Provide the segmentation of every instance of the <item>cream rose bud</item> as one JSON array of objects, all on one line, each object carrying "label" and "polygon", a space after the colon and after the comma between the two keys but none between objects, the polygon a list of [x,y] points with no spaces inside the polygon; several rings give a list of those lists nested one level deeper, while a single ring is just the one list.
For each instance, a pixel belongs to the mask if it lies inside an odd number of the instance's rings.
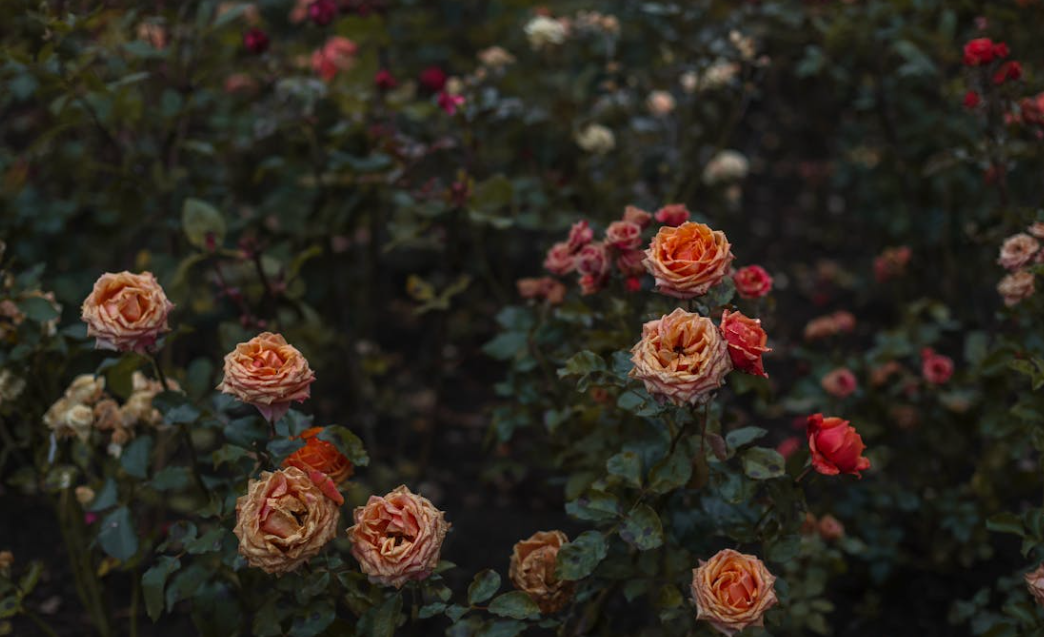
[{"label": "cream rose bud", "polygon": [[727,182],[739,181],[746,177],[749,171],[749,161],[743,154],[735,150],[727,149],[719,152],[708,162],[703,173],[703,182],[709,185]]},{"label": "cream rose bud", "polygon": [[292,401],[302,402],[310,396],[310,385],[316,378],[304,356],[281,335],[265,332],[245,343],[241,343],[225,357],[224,378],[217,388],[223,392],[234,396],[243,402],[255,406],[267,421],[276,422],[286,414]]},{"label": "cream rose bud", "polygon": [[336,536],[339,517],[339,506],[344,502],[330,478],[318,471],[305,472],[295,467],[288,467],[275,472],[263,472],[258,480],[250,480],[247,493],[239,498],[236,506],[237,520],[234,532],[239,540],[239,551],[250,565],[279,576],[293,570],[319,552],[325,544]]},{"label": "cream rose bud", "polygon": [[1038,605],[1044,606],[1044,564],[1042,564],[1034,570],[1025,574],[1024,578],[1028,590],[1031,594]]},{"label": "cream rose bud", "polygon": [[95,348],[144,353],[153,347],[158,337],[170,330],[167,320],[169,312],[175,307],[168,299],[153,274],[149,272],[138,274],[126,271],[118,273],[106,273],[99,278],[82,306],[82,318],[87,324],[89,337],[96,337]]},{"label": "cream rose bud", "polygon": [[351,554],[358,560],[362,571],[373,582],[400,588],[409,581],[418,581],[429,577],[439,561],[442,543],[451,525],[445,519],[445,515],[427,499],[412,492],[403,484],[383,497],[371,496],[365,506],[357,507],[353,513],[355,524],[346,531],[352,544]]},{"label": "cream rose bud", "polygon": [[533,50],[540,50],[553,45],[558,45],[564,42],[568,34],[565,24],[557,20],[544,16],[536,16],[524,26],[524,31]]},{"label": "cream rose bud", "polygon": [[643,382],[647,391],[661,401],[668,401],[678,406],[703,404],[710,399],[712,393],[721,386],[726,376],[732,368],[727,342],[711,319],[677,308],[669,315],[644,324],[642,338],[631,350],[634,366],[629,375]]},{"label": "cream rose bud", "polygon": [[701,560],[699,567],[694,569],[691,590],[692,599],[697,608],[697,619],[706,621],[722,634],[731,636],[750,626],[763,626],[763,614],[777,602],[774,587],[775,578],[757,557],[740,553],[731,549],[724,549],[705,562]]},{"label": "cream rose bud", "polygon": [[611,151],[615,148],[615,137],[612,131],[606,127],[598,124],[590,124],[575,135],[575,140],[578,146],[586,152],[598,155],[603,155]]},{"label": "cream rose bud", "polygon": [[571,581],[559,580],[555,575],[558,551],[569,542],[567,537],[563,532],[562,531],[536,532],[529,538],[514,545],[509,567],[509,577],[516,588],[526,593],[538,606],[543,614],[555,613],[565,607],[572,597],[575,590],[575,583]]}]

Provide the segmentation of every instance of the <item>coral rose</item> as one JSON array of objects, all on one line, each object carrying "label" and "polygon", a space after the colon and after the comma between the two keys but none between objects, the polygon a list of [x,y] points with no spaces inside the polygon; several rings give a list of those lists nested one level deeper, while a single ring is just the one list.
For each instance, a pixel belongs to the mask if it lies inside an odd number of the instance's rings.
[{"label": "coral rose", "polygon": [[1038,605],[1044,606],[1044,563],[1035,570],[1025,574],[1024,578],[1028,590]]},{"label": "coral rose", "polygon": [[329,38],[322,48],[313,52],[311,62],[313,70],[325,81],[329,82],[340,72],[349,70],[354,65],[354,58],[358,49],[357,45],[349,39],[339,36]]},{"label": "coral rose", "polygon": [[298,438],[305,442],[305,446],[298,449],[283,461],[283,467],[295,467],[306,472],[313,470],[318,471],[328,476],[338,486],[352,476],[354,468],[350,460],[338,450],[335,445],[327,441],[319,439],[318,435],[323,431],[323,427],[312,427],[302,432]]},{"label": "coral rose", "polygon": [[647,250],[644,263],[648,272],[654,277],[658,291],[666,295],[682,299],[690,299],[704,294],[727,275],[734,257],[730,249],[730,245],[723,232],[712,230],[704,224],[687,222],[677,227],[662,226]]},{"label": "coral rose", "polygon": [[624,251],[632,250],[637,248],[642,244],[641,234],[642,228],[638,224],[624,220],[611,223],[606,230],[605,241],[608,245],[619,250]]},{"label": "coral rose", "polygon": [[293,570],[319,552],[325,544],[336,536],[339,511],[343,499],[327,476],[317,471],[307,473],[295,467],[290,467],[274,472],[263,472],[258,480],[250,480],[247,493],[239,498],[236,505],[237,521],[234,532],[239,539],[239,550],[249,564],[272,574],[282,575]]},{"label": "coral rose", "polygon": [[691,590],[692,599],[697,608],[697,619],[706,621],[723,634],[731,636],[750,626],[763,626],[763,614],[777,602],[774,587],[775,578],[757,557],[740,553],[731,549],[724,549],[694,569]]},{"label": "coral rose", "polygon": [[655,217],[656,221],[664,225],[671,226],[679,226],[689,220],[691,216],[690,212],[684,204],[667,204],[656,212]]},{"label": "coral rose", "polygon": [[725,377],[732,368],[726,341],[710,319],[677,308],[670,314],[646,323],[643,327],[642,339],[631,349],[634,366],[629,375],[643,382],[647,391],[661,401],[665,400],[677,405],[706,403],[713,391],[721,386]]},{"label": "coral rose", "polygon": [[1019,233],[1006,239],[1001,248],[997,263],[1009,270],[1018,270],[1031,262],[1040,248],[1039,242],[1029,234]]},{"label": "coral rose", "polygon": [[728,351],[733,365],[735,369],[755,376],[768,377],[763,368],[762,354],[772,350],[766,347],[767,336],[760,324],[760,319],[751,319],[738,312],[731,312],[724,310],[719,328],[728,344]]},{"label": "coral rose", "polygon": [[429,500],[413,493],[404,484],[383,497],[371,496],[365,506],[354,509],[354,525],[347,530],[352,546],[351,552],[371,581],[400,589],[408,581],[422,580],[428,577],[439,562],[441,546],[451,525],[445,519],[445,514],[434,506]]},{"label": "coral rose", "polygon": [[944,384],[949,380],[954,371],[954,364],[952,358],[938,354],[930,348],[925,348],[922,352],[922,375],[929,383],[936,384]]},{"label": "coral rose", "polygon": [[1005,275],[997,285],[997,291],[1002,296],[1006,306],[1011,307],[1034,294],[1035,290],[1035,277],[1031,272],[1025,271],[1021,271]]},{"label": "coral rose", "polygon": [[817,525],[820,536],[824,541],[835,541],[842,538],[845,532],[844,526],[833,515],[827,514],[820,518]]},{"label": "coral rose", "polygon": [[733,274],[733,279],[737,292],[740,297],[747,299],[754,299],[762,297],[772,291],[773,279],[765,269],[757,265],[751,265],[741,268]]},{"label": "coral rose", "polygon": [[589,227],[589,223],[584,219],[575,223],[571,228],[568,237],[567,244],[571,253],[575,253],[588,244],[593,240],[593,230]]},{"label": "coral rose", "polygon": [[540,278],[527,278],[519,279],[516,284],[519,295],[523,298],[530,299],[545,299],[552,305],[556,305],[561,304],[565,297],[566,289],[562,283],[550,277],[542,277]]},{"label": "coral rose", "polygon": [[875,278],[879,282],[883,282],[903,275],[911,258],[912,252],[908,245],[886,249],[874,259],[873,266]]},{"label": "coral rose", "polygon": [[823,475],[851,474],[861,477],[860,472],[870,468],[870,460],[862,456],[865,446],[858,432],[847,421],[837,417],[824,418],[822,414],[810,415],[807,422],[807,434],[812,460],[812,466]]},{"label": "coral rose", "polygon": [[567,242],[559,242],[552,246],[549,250],[543,263],[543,267],[553,274],[561,276],[565,275],[573,271],[576,266],[576,260],[574,252]]},{"label": "coral rose", "polygon": [[234,396],[243,402],[255,406],[268,422],[276,422],[286,414],[292,401],[302,402],[310,396],[309,386],[316,378],[304,356],[279,334],[264,332],[245,343],[241,343],[225,357],[224,378],[217,388],[223,392]]},{"label": "coral rose", "polygon": [[835,397],[840,398],[845,398],[855,392],[858,387],[858,383],[854,374],[848,368],[837,368],[826,374],[821,380],[821,385],[826,392]]},{"label": "coral rose", "polygon": [[153,347],[158,337],[170,330],[167,320],[170,310],[174,307],[152,273],[146,272],[139,274],[124,271],[119,273],[105,273],[95,283],[93,289],[82,304],[82,317],[88,328],[88,336],[96,338],[95,348],[144,353]]},{"label": "coral rose", "polygon": [[575,582],[560,580],[555,576],[556,561],[559,550],[568,542],[568,537],[562,531],[537,532],[527,539],[520,541],[514,545],[509,567],[509,577],[516,588],[526,593],[538,606],[542,613],[550,614],[563,609],[573,596],[575,589]]}]

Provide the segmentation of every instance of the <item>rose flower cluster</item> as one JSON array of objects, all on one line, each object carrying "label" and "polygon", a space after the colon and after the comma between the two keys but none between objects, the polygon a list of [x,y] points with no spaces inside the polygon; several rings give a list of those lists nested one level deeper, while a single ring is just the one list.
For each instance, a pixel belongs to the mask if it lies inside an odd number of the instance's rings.
[{"label": "rose flower cluster", "polygon": [[1010,272],[997,284],[997,291],[1001,295],[1006,306],[1011,307],[1032,296],[1035,291],[1035,275],[1029,267],[1044,261],[1044,250],[1041,250],[1040,240],[1044,238],[1044,222],[1036,222],[1029,226],[1026,231],[1009,237],[1002,243],[997,263]]}]

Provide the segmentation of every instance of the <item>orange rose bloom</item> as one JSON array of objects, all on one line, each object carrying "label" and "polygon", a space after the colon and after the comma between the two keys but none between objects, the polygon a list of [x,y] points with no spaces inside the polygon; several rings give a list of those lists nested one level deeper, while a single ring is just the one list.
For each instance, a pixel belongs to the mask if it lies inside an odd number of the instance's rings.
[{"label": "orange rose bloom", "polygon": [[270,573],[280,575],[293,570],[319,552],[325,544],[336,536],[339,508],[344,501],[328,477],[316,471],[308,473],[295,467],[289,467],[276,472],[263,472],[258,480],[250,480],[247,494],[239,498],[236,505],[237,521],[234,531],[240,542],[239,551],[251,565]]},{"label": "orange rose bloom", "polygon": [[354,510],[354,525],[346,531],[352,543],[352,555],[359,561],[362,572],[369,576],[370,581],[400,589],[406,582],[427,579],[439,562],[441,546],[451,525],[445,519],[445,515],[427,499],[411,492],[406,486],[402,485],[383,497],[371,496],[366,505]]},{"label": "orange rose bloom", "polygon": [[310,396],[309,386],[316,378],[304,356],[281,335],[265,332],[245,343],[241,343],[225,357],[224,378],[217,388],[223,392],[234,396],[243,402],[255,406],[267,421],[275,422],[284,416],[289,409],[291,401],[302,402]]},{"label": "orange rose bloom", "polygon": [[767,335],[760,324],[760,319],[752,319],[739,312],[731,312],[724,309],[720,325],[721,332],[728,344],[728,350],[734,368],[745,373],[768,378],[763,366],[762,355],[773,350],[766,346],[767,340]]},{"label": "orange rose bloom", "polygon": [[555,572],[557,555],[562,546],[568,543],[568,538],[563,532],[562,531],[536,532],[530,538],[520,541],[514,545],[509,567],[509,577],[516,588],[526,593],[538,606],[542,613],[549,614],[557,612],[566,606],[572,597],[575,590],[575,582],[556,579]]},{"label": "orange rose bloom", "polygon": [[707,225],[691,222],[686,222],[677,227],[662,226],[646,251],[645,268],[655,279],[658,291],[669,296],[682,299],[690,299],[704,294],[727,275],[734,256],[731,252],[731,247],[723,232],[711,230]]},{"label": "orange rose bloom", "polygon": [[170,311],[174,306],[168,299],[153,274],[149,272],[138,274],[124,271],[119,273],[105,273],[95,283],[93,289],[82,305],[82,318],[88,326],[88,335],[96,338],[96,348],[144,353],[153,346],[159,336],[169,331],[167,319]]},{"label": "orange rose bloom", "polygon": [[835,417],[824,418],[822,414],[815,414],[808,417],[807,432],[812,464],[816,471],[824,475],[853,474],[861,478],[861,471],[870,468],[870,460],[862,456],[865,445],[855,428],[850,426],[848,421]]},{"label": "orange rose bloom", "polygon": [[731,549],[724,549],[707,561],[700,561],[700,567],[693,569],[691,594],[698,611],[697,619],[706,621],[723,634],[730,636],[750,626],[763,626],[763,614],[777,602],[774,587],[775,578],[757,557],[740,553]]},{"label": "orange rose bloom", "polygon": [[660,319],[648,322],[643,327],[642,339],[631,349],[634,366],[629,375],[643,382],[647,391],[660,400],[667,400],[677,405],[702,404],[708,400],[712,392],[722,385],[724,378],[732,368],[727,342],[711,320],[679,308]]},{"label": "orange rose bloom", "polygon": [[323,427],[313,427],[302,432],[299,438],[305,441],[305,446],[297,450],[284,460],[283,467],[296,467],[304,471],[315,470],[325,474],[336,484],[340,485],[352,476],[354,467],[348,458],[339,451],[335,445],[317,437],[322,431]]}]

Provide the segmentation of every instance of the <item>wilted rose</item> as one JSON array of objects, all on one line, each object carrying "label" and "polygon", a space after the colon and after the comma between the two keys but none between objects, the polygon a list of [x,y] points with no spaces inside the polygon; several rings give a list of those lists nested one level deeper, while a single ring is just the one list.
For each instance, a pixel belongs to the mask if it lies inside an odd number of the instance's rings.
[{"label": "wilted rose", "polygon": [[124,271],[119,273],[105,273],[95,283],[93,289],[82,305],[82,317],[88,328],[88,336],[96,339],[95,348],[145,353],[154,346],[156,339],[170,329],[167,321],[169,312],[174,306],[168,299],[155,277],[149,271],[138,274]]},{"label": "wilted rose", "polygon": [[725,377],[732,368],[726,341],[710,319],[677,308],[670,314],[646,323],[643,327],[642,338],[631,350],[634,366],[629,375],[643,382],[647,391],[660,400],[667,400],[676,405],[701,404],[709,400],[711,393],[722,385]]},{"label": "wilted rose", "polygon": [[834,417],[825,418],[819,413],[809,416],[807,423],[807,434],[812,460],[812,466],[820,473],[825,475],[852,474],[861,477],[860,472],[870,468],[870,460],[862,456],[865,446],[855,427],[850,426],[849,421]]},{"label": "wilted rose", "polygon": [[516,588],[526,593],[538,606],[542,613],[549,614],[561,610],[571,599],[575,590],[575,582],[558,579],[555,575],[556,561],[559,550],[568,543],[568,538],[563,532],[557,531],[537,532],[527,539],[520,541],[514,545],[509,567],[509,577]]},{"label": "wilted rose", "polygon": [[706,621],[723,634],[731,636],[750,626],[763,626],[763,614],[777,602],[774,587],[775,578],[756,556],[739,553],[731,549],[724,549],[694,569],[691,587],[691,597],[697,608],[697,619]]},{"label": "wilted rose", "polygon": [[318,435],[323,431],[323,427],[312,427],[302,432],[299,437],[306,445],[295,451],[283,461],[283,467],[295,467],[306,472],[313,470],[318,471],[328,476],[335,484],[340,485],[353,475],[354,468],[350,460],[338,450],[335,445],[327,441],[319,439]]},{"label": "wilted rose", "polygon": [[703,295],[727,275],[734,256],[731,252],[731,247],[723,232],[711,230],[708,226],[699,223],[687,222],[675,228],[662,226],[646,252],[645,267],[655,280],[659,292],[676,298],[688,299]]},{"label": "wilted rose", "polygon": [[875,278],[878,282],[883,282],[903,275],[911,258],[912,252],[908,245],[886,249],[874,259],[873,266]]},{"label": "wilted rose", "polygon": [[265,332],[245,343],[241,343],[225,357],[224,378],[217,388],[223,392],[234,396],[243,402],[255,406],[268,422],[276,422],[286,414],[292,401],[302,402],[310,396],[310,385],[316,378],[304,356],[281,335]]},{"label": "wilted rose", "polygon": [[275,472],[263,472],[258,480],[250,480],[247,493],[239,498],[236,505],[237,521],[234,532],[239,539],[239,551],[249,564],[272,574],[280,575],[293,570],[319,552],[325,544],[336,536],[339,511],[343,498],[327,476],[317,471],[307,473],[295,467],[288,467]]},{"label": "wilted rose", "polygon": [[762,355],[772,349],[766,347],[767,336],[760,324],[760,319],[752,319],[738,312],[730,312],[724,309],[720,324],[720,329],[728,345],[729,356],[735,369],[755,376],[768,377],[763,368]]},{"label": "wilted rose", "polygon": [[423,580],[430,575],[439,561],[441,546],[451,525],[445,519],[445,515],[427,499],[412,492],[403,484],[383,497],[371,496],[365,506],[354,509],[354,525],[346,531],[352,543],[351,554],[358,560],[362,571],[374,582],[400,589],[406,582]]}]

